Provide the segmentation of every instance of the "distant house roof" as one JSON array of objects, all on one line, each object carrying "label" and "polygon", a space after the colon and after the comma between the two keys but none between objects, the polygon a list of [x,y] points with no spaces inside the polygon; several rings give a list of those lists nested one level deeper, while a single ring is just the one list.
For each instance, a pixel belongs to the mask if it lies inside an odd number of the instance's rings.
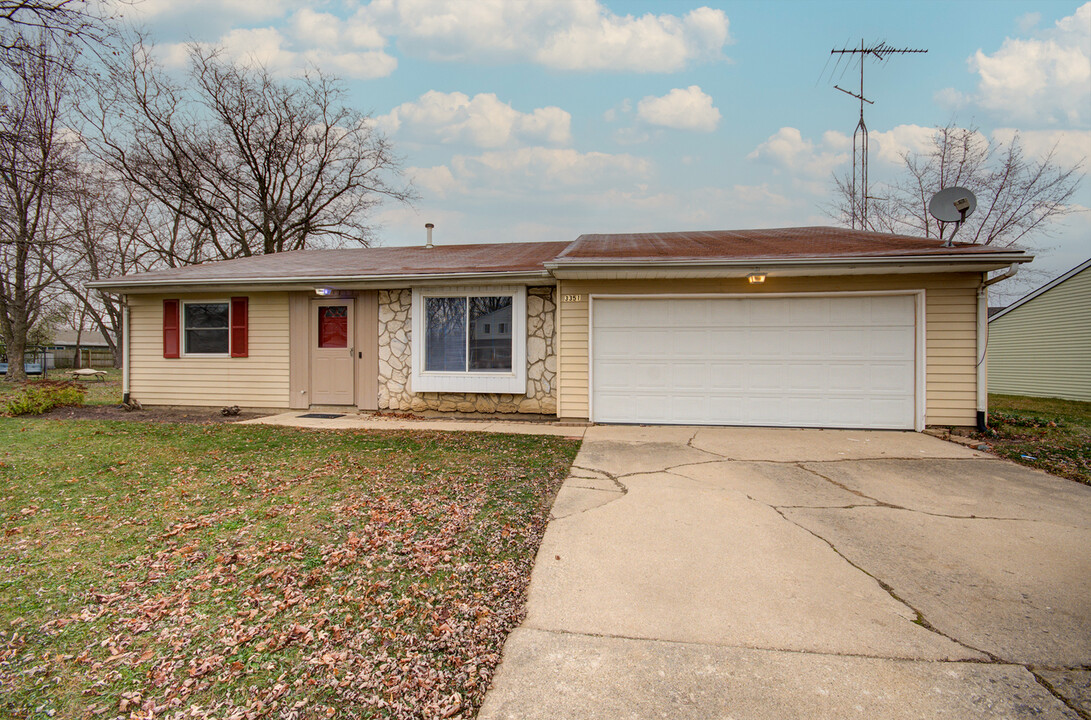
[{"label": "distant house roof", "polygon": [[97,331],[85,330],[80,333],[73,329],[63,329],[54,331],[52,337],[52,344],[62,346],[75,346],[77,343],[77,335],[79,335],[79,345],[83,347],[108,347],[108,344],[102,334]]},{"label": "distant house roof", "polygon": [[1091,258],[1058,277],[1036,289],[1001,310],[995,314],[990,313],[988,320],[991,322],[996,319],[1001,317],[1050,290],[1083,271],[1091,267]]},{"label": "distant house roof", "polygon": [[846,271],[895,263],[920,269],[950,262],[971,271],[993,269],[1033,259],[1023,251],[960,243],[946,248],[943,241],[829,227],[807,227],[759,230],[582,235],[573,242],[540,242],[369,248],[297,251],[257,256],[111,278],[90,283],[91,287],[128,292],[152,292],[166,287],[211,286],[256,286],[287,288],[321,285],[366,286],[389,282],[494,281],[558,277],[580,268],[625,265],[658,268],[682,267],[739,268],[747,264],[776,262],[786,267],[812,267],[823,264]]}]

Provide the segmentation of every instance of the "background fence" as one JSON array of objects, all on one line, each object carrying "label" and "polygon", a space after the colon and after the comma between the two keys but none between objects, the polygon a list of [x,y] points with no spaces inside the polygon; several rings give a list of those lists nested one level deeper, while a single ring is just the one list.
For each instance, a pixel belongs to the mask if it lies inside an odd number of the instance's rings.
[{"label": "background fence", "polygon": [[85,347],[79,348],[79,357],[77,363],[77,355],[75,346],[57,349],[52,349],[46,352],[47,368],[54,368],[65,369],[78,367],[85,368],[111,368],[114,364],[113,355],[109,349]]}]

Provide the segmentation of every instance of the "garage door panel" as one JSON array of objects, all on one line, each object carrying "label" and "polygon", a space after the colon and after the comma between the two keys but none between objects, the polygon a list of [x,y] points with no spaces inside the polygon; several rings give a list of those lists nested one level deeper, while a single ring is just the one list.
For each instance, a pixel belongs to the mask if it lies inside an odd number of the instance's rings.
[{"label": "garage door panel", "polygon": [[910,296],[850,296],[801,298],[599,299],[593,303],[592,410],[594,421],[799,426],[912,428],[915,424],[915,300]]},{"label": "garage door panel", "polygon": [[828,325],[830,318],[830,302],[828,298],[798,298],[789,304],[789,326],[803,327],[815,325]]},{"label": "garage door panel", "polygon": [[913,298],[909,296],[883,296],[872,298],[869,304],[870,318],[872,324],[882,324],[904,326],[913,324]]},{"label": "garage door panel", "polygon": [[829,385],[829,369],[825,367],[815,367],[814,364],[800,360],[786,364],[785,388],[794,393],[805,393],[820,392]]},{"label": "garage door panel", "polygon": [[711,381],[708,364],[704,362],[695,363],[691,362],[677,365],[673,368],[671,388],[678,391],[703,392],[709,387]]},{"label": "garage door panel", "polygon": [[692,330],[675,329],[666,340],[669,346],[664,348],[663,352],[670,352],[670,347],[681,346],[691,349],[693,356],[704,358],[709,354],[710,339],[708,330],[704,328],[696,328]]},{"label": "garage door panel", "polygon": [[898,330],[878,330],[872,340],[871,357],[878,358],[903,359],[914,355],[916,342],[911,328]]},{"label": "garage door panel", "polygon": [[710,338],[708,348],[712,356],[716,358],[743,357],[749,342],[749,329],[742,327],[731,327],[729,328],[713,328],[709,334]]},{"label": "garage door panel", "polygon": [[913,387],[912,366],[907,364],[875,364],[869,368],[868,382],[865,388],[873,394],[912,395]]},{"label": "garage door panel", "polygon": [[733,362],[711,361],[708,364],[709,383],[708,385],[710,394],[729,393],[741,392],[745,387],[745,379],[743,375],[746,367],[745,363],[738,361]]},{"label": "garage door panel", "polygon": [[789,312],[789,299],[784,298],[780,299],[766,299],[761,302],[748,301],[749,311],[749,318],[751,326],[773,327],[786,326],[791,323]]}]

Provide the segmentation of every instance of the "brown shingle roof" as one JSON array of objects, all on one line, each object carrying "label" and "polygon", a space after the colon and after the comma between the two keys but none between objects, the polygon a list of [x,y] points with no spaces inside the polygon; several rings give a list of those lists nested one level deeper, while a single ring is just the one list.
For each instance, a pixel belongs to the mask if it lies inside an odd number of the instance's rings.
[{"label": "brown shingle roof", "polygon": [[573,242],[543,242],[391,247],[295,251],[161,270],[97,281],[92,286],[113,287],[146,287],[175,284],[316,283],[375,279],[486,275],[494,273],[546,274],[548,269],[583,263],[666,263],[671,261],[716,262],[782,259],[831,259],[925,257],[945,258],[981,254],[1010,253],[1016,263],[1030,259],[1021,251],[960,243],[944,248],[942,241],[829,227],[806,227],[756,230],[582,235]]},{"label": "brown shingle roof", "polygon": [[583,234],[557,257],[558,265],[568,261],[623,260],[724,260],[814,257],[831,258],[937,255],[958,255],[983,252],[1005,252],[1000,248],[956,242],[953,247],[944,247],[942,241],[914,237],[828,227],[777,228],[776,229],[619,234]]},{"label": "brown shingle roof", "polygon": [[[306,250],[256,256],[149,272],[124,278],[141,282],[158,281],[166,283],[179,281],[194,282],[205,280],[210,282],[266,280],[356,278],[501,272],[545,272],[544,262],[557,256],[570,243],[566,242],[532,242],[464,245],[360,248],[349,249]],[[117,277],[102,281],[109,283],[122,280]]]}]

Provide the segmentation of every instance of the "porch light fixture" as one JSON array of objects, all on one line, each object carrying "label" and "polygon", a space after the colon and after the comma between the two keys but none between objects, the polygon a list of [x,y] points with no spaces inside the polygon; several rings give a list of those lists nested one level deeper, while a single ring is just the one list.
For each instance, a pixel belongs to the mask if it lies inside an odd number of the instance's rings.
[{"label": "porch light fixture", "polygon": [[317,296],[328,296],[332,294],[333,290],[327,287],[318,287],[314,289]]},{"label": "porch light fixture", "polygon": [[752,273],[747,276],[749,284],[760,284],[765,282],[766,278],[766,274],[762,273]]}]

